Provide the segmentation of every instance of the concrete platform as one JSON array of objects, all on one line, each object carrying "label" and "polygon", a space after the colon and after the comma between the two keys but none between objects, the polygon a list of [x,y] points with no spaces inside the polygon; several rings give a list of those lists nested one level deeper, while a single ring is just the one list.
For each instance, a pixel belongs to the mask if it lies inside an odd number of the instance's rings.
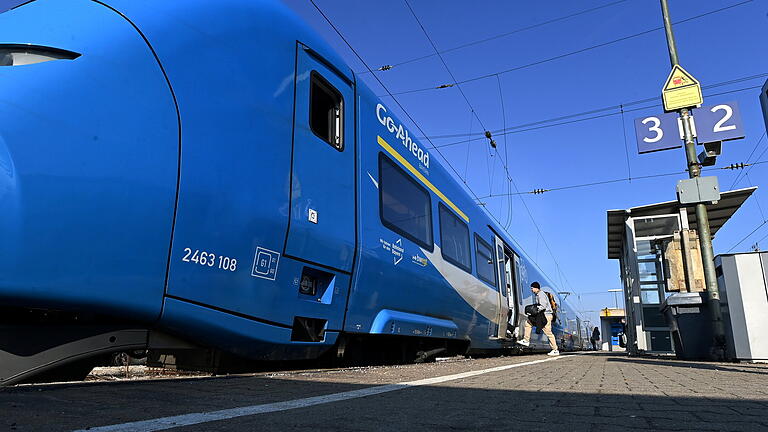
[{"label": "concrete platform", "polygon": [[0,429],[16,431],[57,431],[61,430],[122,431],[172,430],[177,431],[220,431],[289,430],[312,431],[496,430],[555,431],[608,431],[625,430],[768,431],[768,365],[684,362],[669,359],[630,358],[620,355],[589,353],[549,358],[542,355],[449,361],[430,364],[305,372],[274,373],[248,376],[25,386],[0,389]]}]

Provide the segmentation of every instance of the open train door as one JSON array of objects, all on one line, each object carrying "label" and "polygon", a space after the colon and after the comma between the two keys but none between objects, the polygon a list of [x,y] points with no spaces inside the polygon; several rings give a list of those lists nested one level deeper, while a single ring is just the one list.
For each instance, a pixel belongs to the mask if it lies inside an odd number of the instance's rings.
[{"label": "open train door", "polygon": [[514,334],[515,327],[517,326],[520,312],[520,282],[518,277],[517,270],[519,263],[519,257],[509,248],[505,248],[505,267],[506,285],[508,305],[509,310],[508,317],[508,330]]},{"label": "open train door", "polygon": [[495,337],[504,339],[508,337],[507,334],[510,305],[510,299],[508,295],[508,283],[509,279],[506,270],[506,262],[509,256],[505,253],[506,248],[502,239],[495,235],[495,257],[496,261],[499,292],[499,302],[498,329]]}]

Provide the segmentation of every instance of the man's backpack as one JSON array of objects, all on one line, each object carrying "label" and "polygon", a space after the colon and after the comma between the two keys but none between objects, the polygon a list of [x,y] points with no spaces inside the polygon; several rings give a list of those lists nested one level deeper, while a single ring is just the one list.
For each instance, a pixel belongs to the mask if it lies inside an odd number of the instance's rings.
[{"label": "man's backpack", "polygon": [[545,292],[549,301],[553,314],[553,321],[557,321],[558,311],[558,307],[557,303],[553,294],[549,292]]},{"label": "man's backpack", "polygon": [[553,314],[557,314],[558,310],[558,306],[555,299],[554,295],[548,292],[544,292],[547,296],[550,303]]}]

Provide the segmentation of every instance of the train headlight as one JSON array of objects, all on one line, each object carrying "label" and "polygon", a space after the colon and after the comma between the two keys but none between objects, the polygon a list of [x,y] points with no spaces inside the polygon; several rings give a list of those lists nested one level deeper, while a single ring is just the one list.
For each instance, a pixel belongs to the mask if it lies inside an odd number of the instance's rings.
[{"label": "train headlight", "polygon": [[73,52],[56,48],[33,45],[13,44],[0,44],[0,66],[17,66],[34,64],[48,61],[65,59],[72,60],[80,56],[80,54]]}]

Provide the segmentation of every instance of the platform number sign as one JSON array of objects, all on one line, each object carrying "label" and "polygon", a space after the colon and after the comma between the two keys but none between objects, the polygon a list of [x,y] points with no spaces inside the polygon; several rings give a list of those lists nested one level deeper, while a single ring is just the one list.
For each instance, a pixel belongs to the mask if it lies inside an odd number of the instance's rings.
[{"label": "platform number sign", "polygon": [[728,102],[710,106],[704,106],[693,111],[697,127],[697,139],[700,144],[712,142],[733,140],[744,138],[744,129],[738,105],[736,102]]},{"label": "platform number sign", "polygon": [[[704,106],[691,110],[692,120],[692,131],[699,144],[732,140],[744,138],[744,129],[739,108],[737,102],[727,102],[711,106]],[[681,122],[677,113],[667,113],[659,115],[654,115],[635,119],[635,127],[638,150],[640,154],[681,147],[683,143],[682,139],[683,135]]]},{"label": "platform number sign", "polygon": [[675,113],[667,113],[635,119],[635,127],[638,150],[640,154],[682,147],[682,143],[678,129],[678,115]]}]

